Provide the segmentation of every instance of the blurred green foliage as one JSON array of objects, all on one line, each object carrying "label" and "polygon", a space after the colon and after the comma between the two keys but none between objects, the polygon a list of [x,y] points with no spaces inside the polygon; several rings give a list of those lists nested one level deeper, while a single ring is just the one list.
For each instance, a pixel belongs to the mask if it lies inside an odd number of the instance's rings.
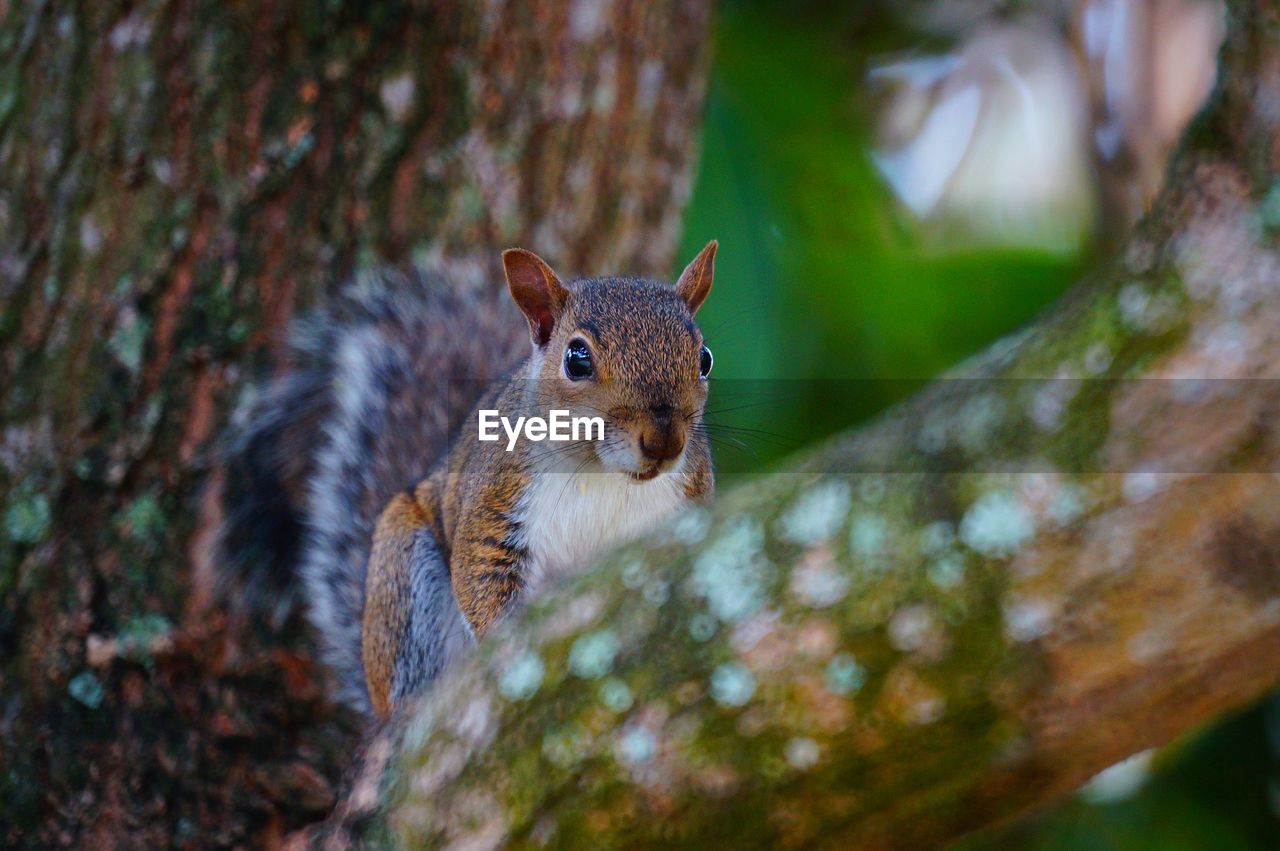
[{"label": "blurred green foliage", "polygon": [[[708,238],[720,239],[716,290],[699,318],[717,358],[710,419],[726,439],[746,444],[745,451],[724,442],[715,448],[722,479],[755,471],[794,450],[862,421],[999,337],[1027,323],[1087,269],[1085,258],[1006,250],[939,253],[929,251],[922,233],[878,179],[868,156],[868,108],[860,93],[868,61],[874,54],[922,46],[919,37],[895,31],[874,4],[730,2],[719,18],[698,182],[687,212],[681,258],[689,259]],[[1204,849],[1271,849],[1280,847],[1280,824],[1268,802],[1277,763],[1265,727],[1280,726],[1280,704],[1273,698],[1157,755],[1150,780],[1128,799],[1101,805],[1076,796],[1048,812],[961,843],[965,851],[999,849],[1153,851]]]},{"label": "blurred green foliage", "polygon": [[1275,773],[1274,740],[1280,720],[1280,701],[1273,697],[1181,742],[1165,748],[1157,757],[1150,779],[1131,797],[1111,803],[1092,803],[1075,796],[1051,811],[1028,819],[1018,824],[974,837],[954,846],[955,851],[1168,851],[1260,851],[1280,847],[1280,827],[1268,801],[1277,791],[1269,779]]},{"label": "blurred green foliage", "polygon": [[[700,318],[717,359],[716,377],[728,385],[727,415],[711,422],[771,432],[745,439],[759,456],[720,451],[719,465],[728,473],[758,468],[758,464],[871,416],[941,371],[1032,318],[1081,272],[1081,260],[1037,251],[979,250],[938,254],[923,248],[919,230],[877,177],[868,155],[866,111],[859,95],[867,57],[854,17],[834,15],[830,5],[739,4],[724,9],[717,27],[715,54],[698,180],[686,217],[681,257],[691,257],[708,238],[718,238],[717,287]],[[813,379],[859,379],[856,394],[832,394],[833,381],[804,382]],[[740,379],[774,380],[758,386]]]}]

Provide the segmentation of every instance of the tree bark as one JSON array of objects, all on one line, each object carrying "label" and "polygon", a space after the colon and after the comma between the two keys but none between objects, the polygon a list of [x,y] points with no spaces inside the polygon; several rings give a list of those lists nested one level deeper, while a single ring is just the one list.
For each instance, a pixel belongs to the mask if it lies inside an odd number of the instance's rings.
[{"label": "tree bark", "polygon": [[[283,328],[297,306],[321,300],[359,261],[414,262],[439,269],[459,286],[483,287],[505,306],[497,255],[510,244],[530,244],[566,271],[668,273],[690,177],[703,93],[709,2],[673,0],[569,4],[545,1],[333,3],[161,1],[82,3],[16,1],[0,4],[0,248],[0,408],[4,421],[0,458],[0,836],[4,844],[199,846],[263,843],[326,812],[353,742],[354,725],[329,707],[304,637],[265,646],[254,636],[228,632],[212,597],[207,541],[217,499],[196,497],[218,433],[246,380],[283,343]],[[495,362],[524,341],[515,319],[493,338]]]},{"label": "tree bark", "polygon": [[1218,91],[1175,162],[1163,197],[1117,258],[1034,327],[1004,342],[863,430],[847,435],[603,563],[531,608],[373,741],[363,777],[338,814],[352,824],[365,815],[409,847],[797,847],[928,848],[1062,794],[1129,753],[1157,745],[1280,683],[1280,218],[1280,15],[1270,3],[1232,5]]}]

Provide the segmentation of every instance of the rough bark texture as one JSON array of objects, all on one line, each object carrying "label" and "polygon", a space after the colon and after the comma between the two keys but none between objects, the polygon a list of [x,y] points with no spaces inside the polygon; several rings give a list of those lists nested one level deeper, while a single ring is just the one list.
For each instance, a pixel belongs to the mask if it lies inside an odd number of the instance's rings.
[{"label": "rough bark texture", "polygon": [[[689,176],[702,96],[709,2],[570,3],[511,0],[483,2],[0,2],[0,389],[0,520],[0,843],[173,846],[264,842],[327,811],[355,729],[328,705],[304,638],[267,646],[232,629],[211,602],[206,538],[213,502],[196,498],[218,432],[253,366],[264,366],[291,314],[337,285],[356,263],[374,260],[440,267],[460,286],[488,286],[506,311],[496,252],[512,244],[531,244],[565,271],[668,273]],[[494,335],[495,360],[524,339],[514,319]]]},{"label": "rough bark texture", "polygon": [[1031,330],[1003,343],[879,421],[675,523],[666,534],[621,552],[528,611],[373,742],[364,776],[341,813],[351,819],[377,811],[376,825],[410,846],[735,847],[931,847],[1063,793],[1127,754],[1156,745],[1280,683],[1280,251],[1280,13],[1262,3],[1232,7],[1219,91],[1175,163],[1165,195],[1116,260]]}]

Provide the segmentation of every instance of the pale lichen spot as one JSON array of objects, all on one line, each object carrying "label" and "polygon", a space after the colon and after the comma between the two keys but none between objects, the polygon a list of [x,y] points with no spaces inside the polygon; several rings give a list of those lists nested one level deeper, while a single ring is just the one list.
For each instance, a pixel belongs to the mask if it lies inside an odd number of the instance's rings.
[{"label": "pale lichen spot", "polygon": [[565,605],[557,606],[545,622],[542,631],[544,639],[556,639],[581,631],[598,620],[604,611],[604,601],[603,594],[595,591],[588,591],[578,595],[575,599],[565,601]]},{"label": "pale lichen spot", "polygon": [[123,52],[133,47],[144,45],[150,38],[152,30],[152,22],[135,10],[118,22],[111,30],[108,35],[108,42],[113,50],[118,53]]},{"label": "pale lichen spot", "polygon": [[673,541],[689,546],[700,543],[705,537],[710,528],[710,512],[701,507],[694,507],[684,511],[671,525],[669,531],[670,536]]},{"label": "pale lichen spot", "polygon": [[1061,426],[1065,412],[1079,387],[1079,381],[1063,378],[1055,378],[1043,382],[1033,395],[1029,407],[1029,416],[1038,428],[1046,432],[1052,432]]},{"label": "pale lichen spot", "polygon": [[76,700],[90,709],[97,709],[101,704],[105,696],[105,691],[98,679],[92,672],[86,670],[76,675],[68,684],[68,693]]},{"label": "pale lichen spot", "polygon": [[166,157],[157,157],[151,161],[151,169],[154,176],[159,182],[167,187],[172,187],[173,185],[175,171],[171,160]]},{"label": "pale lichen spot", "polygon": [[165,523],[164,513],[158,500],[153,492],[147,492],[134,499],[120,514],[119,519],[131,539],[145,546],[154,547],[163,535]]},{"label": "pale lichen spot", "polygon": [[849,578],[843,573],[829,548],[821,546],[808,549],[792,573],[790,587],[791,591],[803,604],[816,608],[824,608],[835,604],[847,595],[850,584]]},{"label": "pale lichen spot", "polygon": [[828,659],[835,650],[838,640],[838,634],[836,629],[830,621],[819,618],[809,618],[801,627],[795,637],[795,648],[801,655],[817,660]]},{"label": "pale lichen spot", "polygon": [[454,781],[466,767],[474,752],[463,744],[447,741],[443,744],[432,748],[430,758],[421,762],[413,780],[415,791],[424,798],[428,798]]},{"label": "pale lichen spot", "polygon": [[932,724],[941,718],[945,712],[946,706],[946,699],[941,694],[935,694],[918,699],[909,706],[908,720],[915,724],[922,725]]},{"label": "pale lichen spot", "polygon": [[887,488],[885,477],[873,475],[862,476],[858,486],[858,496],[861,501],[873,505],[878,503],[884,498]]},{"label": "pale lichen spot", "polygon": [[1152,241],[1140,238],[1133,238],[1129,243],[1125,250],[1123,261],[1127,269],[1132,273],[1136,275],[1144,274],[1150,271],[1156,259],[1156,248]]},{"label": "pale lichen spot", "polygon": [[1231,392],[1234,382],[1223,382],[1201,375],[1188,374],[1185,366],[1171,370],[1173,380],[1170,395],[1173,400],[1183,405],[1202,405]]},{"label": "pale lichen spot", "polygon": [[643,596],[646,601],[652,605],[659,606],[666,602],[669,597],[670,587],[670,583],[663,579],[655,578],[647,582],[643,591]]},{"label": "pale lichen spot", "polygon": [[948,424],[944,418],[937,417],[935,418],[927,419],[920,425],[916,434],[915,443],[916,447],[922,452],[930,454],[939,452],[947,446],[949,441]]},{"label": "pale lichen spot", "polygon": [[132,306],[126,306],[119,311],[115,327],[107,343],[108,351],[131,373],[137,373],[143,362],[146,344],[150,336],[150,325],[147,319],[139,315]]},{"label": "pale lichen spot", "polygon": [[19,488],[12,496],[13,501],[6,510],[4,517],[4,528],[11,540],[20,544],[33,544],[42,541],[48,533],[51,526],[52,514],[48,497],[40,493],[23,493],[24,488]]},{"label": "pale lichen spot", "polygon": [[920,533],[920,548],[925,555],[934,557],[942,555],[948,551],[954,542],[955,534],[953,525],[946,521],[936,521],[925,526]]},{"label": "pale lichen spot", "polygon": [[1141,665],[1148,664],[1169,650],[1173,643],[1171,636],[1164,631],[1152,629],[1141,632],[1131,637],[1125,644],[1126,655],[1135,663]]},{"label": "pale lichen spot", "polygon": [[730,639],[731,645],[736,653],[743,656],[748,655],[761,641],[776,633],[780,618],[777,612],[765,610],[757,613],[733,627]]},{"label": "pale lichen spot", "polygon": [[646,563],[638,557],[628,561],[621,570],[621,578],[624,586],[631,589],[635,589],[643,587],[648,579]]},{"label": "pale lichen spot", "polygon": [[935,655],[941,652],[945,644],[946,638],[939,621],[931,607],[926,604],[914,604],[903,608],[894,613],[888,623],[888,636],[891,644],[900,651],[907,653],[924,653]]},{"label": "pale lichen spot", "polygon": [[613,712],[618,713],[627,711],[633,705],[633,698],[630,688],[620,679],[616,677],[609,677],[601,683],[598,692],[601,703]]},{"label": "pale lichen spot", "polygon": [[1003,608],[1005,635],[1013,641],[1022,642],[1032,641],[1045,635],[1051,626],[1053,618],[1053,609],[1046,601],[1037,599],[1015,599],[1007,602]]},{"label": "pale lichen spot", "polygon": [[397,123],[404,121],[412,107],[415,93],[415,84],[412,74],[407,71],[383,81],[379,88],[379,97],[389,116]]},{"label": "pale lichen spot", "polygon": [[960,585],[964,577],[965,567],[964,560],[956,553],[947,553],[930,563],[926,570],[926,575],[931,584],[942,590],[951,590]]},{"label": "pale lichen spot", "polygon": [[1035,534],[1034,517],[1025,505],[1008,491],[994,491],[981,496],[967,511],[960,525],[960,538],[966,545],[985,556],[996,558],[1002,558],[1012,555]]},{"label": "pale lichen spot", "polygon": [[476,747],[486,745],[492,738],[496,728],[496,720],[490,695],[478,687],[465,700],[458,702],[462,710],[451,715],[451,729],[461,739]]},{"label": "pale lichen spot", "polygon": [[1027,327],[1022,330],[1006,335],[990,345],[983,357],[992,368],[1009,364],[1013,356],[1034,333],[1033,327]]},{"label": "pale lichen spot", "polygon": [[1165,331],[1174,326],[1179,314],[1179,302],[1177,296],[1168,292],[1157,292],[1151,299],[1146,312],[1147,331],[1151,333],[1159,333]]},{"label": "pale lichen spot", "polygon": [[1048,507],[1047,512],[1049,519],[1059,527],[1067,527],[1074,523],[1083,516],[1088,507],[1087,495],[1084,489],[1078,485],[1069,482],[1062,485],[1054,495]]},{"label": "pale lichen spot", "polygon": [[[768,728],[769,717],[759,706],[746,708],[738,717],[734,728],[741,738],[753,738],[763,733]],[[768,771],[774,766],[767,766],[764,770]]]},{"label": "pale lichen spot", "polygon": [[435,705],[427,700],[419,704],[417,709],[410,720],[406,723],[403,741],[403,747],[406,752],[418,752],[425,744],[428,737],[435,728]]},{"label": "pale lichen spot", "polygon": [[1144,502],[1159,493],[1165,488],[1167,475],[1152,469],[1148,468],[1133,471],[1126,473],[1123,481],[1122,490],[1126,502],[1133,504]]},{"label": "pale lichen spot", "polygon": [[1197,329],[1196,340],[1199,358],[1196,367],[1202,374],[1222,376],[1237,374],[1249,367],[1253,342],[1245,325],[1235,321],[1226,321]]},{"label": "pale lichen spot", "polygon": [[710,684],[710,692],[713,699],[720,705],[730,707],[739,707],[744,705],[750,700],[756,689],[755,676],[746,668],[737,662],[726,662],[717,667],[712,673]]},{"label": "pale lichen spot", "polygon": [[979,453],[985,450],[1005,415],[1006,405],[1003,399],[993,393],[985,393],[967,401],[957,415],[956,428],[958,438],[962,447],[972,453]]},{"label": "pale lichen spot", "polygon": [[820,749],[818,745],[813,739],[806,737],[797,737],[786,742],[785,755],[788,765],[797,770],[806,770],[816,765],[820,757]]},{"label": "pale lichen spot", "polygon": [[864,561],[877,562],[887,554],[889,536],[889,525],[881,514],[869,513],[856,516],[851,524],[849,540],[850,553]]},{"label": "pale lichen spot", "polygon": [[[432,813],[428,818],[446,823],[465,825],[466,842],[456,841],[450,846],[455,849],[464,848],[468,851],[496,851],[509,845],[509,831],[506,809],[494,793],[487,789],[470,788],[449,798],[443,813]],[[424,807],[429,813],[433,807]]]},{"label": "pale lichen spot", "polygon": [[825,681],[827,688],[835,694],[844,695],[849,695],[859,691],[865,680],[865,672],[863,668],[851,654],[841,653],[832,658],[825,670]]},{"label": "pale lichen spot", "polygon": [[709,614],[698,612],[690,618],[688,630],[694,641],[703,642],[710,640],[715,634],[717,627],[717,620]]},{"label": "pale lichen spot", "polygon": [[504,668],[498,679],[498,689],[500,694],[509,700],[524,700],[531,696],[538,690],[545,673],[545,664],[539,655],[531,650],[525,650]]},{"label": "pale lichen spot", "polygon": [[104,240],[101,230],[93,219],[89,216],[83,216],[80,221],[79,235],[81,248],[88,255],[95,255],[101,248]]},{"label": "pale lichen spot", "polygon": [[763,553],[764,532],[759,522],[749,516],[739,516],[728,521],[723,532],[699,554],[694,564],[690,581],[693,592],[705,599],[712,613],[722,621],[737,621],[759,608],[765,600],[765,579],[772,566]]},{"label": "pale lichen spot", "polygon": [[614,108],[618,98],[618,79],[619,73],[617,57],[617,53],[609,52],[601,56],[598,67],[598,73],[594,88],[591,93],[591,108],[594,112],[605,114],[611,112]]},{"label": "pale lichen spot", "polygon": [[[576,163],[570,166],[564,178],[567,190],[576,194],[589,191],[595,176],[594,170],[589,163],[584,161]],[[586,482],[582,481],[579,486],[585,493]],[[599,98],[599,89],[595,96]]]},{"label": "pale lichen spot", "polygon": [[577,724],[569,727],[552,730],[544,735],[542,743],[542,752],[549,762],[562,768],[569,768],[584,758],[590,746],[590,735]]},{"label": "pale lichen spot", "polygon": [[658,57],[651,57],[643,61],[638,77],[636,99],[637,105],[642,112],[652,110],[657,103],[665,75],[664,64]]},{"label": "pale lichen spot", "polygon": [[905,723],[916,725],[932,724],[944,715],[947,704],[945,696],[935,687],[922,678],[919,671],[907,664],[900,664],[888,673],[879,696],[879,706],[888,716]]},{"label": "pale lichen spot", "polygon": [[599,0],[575,0],[570,7],[569,14],[569,31],[572,38],[576,41],[590,41],[595,39],[602,33],[606,23],[606,17],[610,4]]},{"label": "pale lichen spot", "polygon": [[1089,346],[1084,353],[1083,362],[1084,370],[1091,375],[1101,375],[1109,369],[1113,360],[1113,355],[1106,343],[1098,342]]},{"label": "pale lichen spot", "polygon": [[569,668],[576,675],[584,679],[595,679],[603,676],[611,670],[619,647],[618,639],[611,630],[605,629],[580,636],[571,647],[569,658]]},{"label": "pale lichen spot", "polygon": [[1151,297],[1147,290],[1139,283],[1134,282],[1125,285],[1121,290],[1117,299],[1117,306],[1122,320],[1130,329],[1142,331],[1147,329],[1149,322],[1147,312]]},{"label": "pale lichen spot", "polygon": [[[554,101],[558,109],[559,117],[569,119],[578,117],[583,111],[584,104],[583,93],[578,87],[566,86],[561,89],[558,97]],[[572,174],[568,180],[572,183]]]},{"label": "pale lichen spot", "polygon": [[[363,767],[354,780],[346,803],[351,806],[353,812],[374,811],[379,805],[378,793],[381,787],[382,772],[377,769],[387,764],[393,747],[389,737],[374,737],[366,753]],[[411,745],[407,750],[414,751],[421,747],[421,739],[415,744]]]},{"label": "pale lichen spot", "polygon": [[851,490],[848,482],[841,480],[827,480],[814,485],[801,493],[779,519],[779,530],[781,537],[792,542],[805,545],[830,538],[838,532],[848,511],[851,500]]},{"label": "pale lichen spot", "polygon": [[[1255,209],[1259,222],[1264,228],[1272,230],[1280,229],[1280,180],[1273,183]],[[1276,98],[1268,98],[1274,103]]]},{"label": "pale lichen spot", "polygon": [[630,765],[644,765],[652,760],[657,750],[657,740],[652,733],[641,727],[629,727],[620,732],[616,742],[615,752],[620,762]]}]

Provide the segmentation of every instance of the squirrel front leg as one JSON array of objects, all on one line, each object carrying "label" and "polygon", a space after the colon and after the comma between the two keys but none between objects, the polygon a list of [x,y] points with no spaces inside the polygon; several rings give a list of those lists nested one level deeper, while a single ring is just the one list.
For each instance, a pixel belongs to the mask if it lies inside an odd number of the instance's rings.
[{"label": "squirrel front leg", "polygon": [[380,717],[389,711],[397,661],[410,610],[408,604],[411,554],[416,533],[428,523],[423,511],[411,494],[403,493],[393,498],[380,516],[376,525],[366,573],[362,631],[362,652],[366,682],[373,711]]},{"label": "squirrel front leg", "polygon": [[436,501],[430,480],[420,483],[415,491],[399,494],[388,503],[377,523],[366,574],[362,651],[367,689],[374,712],[382,717],[405,696],[415,693],[437,676],[471,641],[452,592],[449,570],[436,540],[433,511]]},{"label": "squirrel front leg", "polygon": [[515,541],[513,515],[519,487],[491,487],[482,492],[456,532],[450,565],[454,595],[476,638],[483,638],[490,628],[514,605],[525,585],[526,553]]}]

